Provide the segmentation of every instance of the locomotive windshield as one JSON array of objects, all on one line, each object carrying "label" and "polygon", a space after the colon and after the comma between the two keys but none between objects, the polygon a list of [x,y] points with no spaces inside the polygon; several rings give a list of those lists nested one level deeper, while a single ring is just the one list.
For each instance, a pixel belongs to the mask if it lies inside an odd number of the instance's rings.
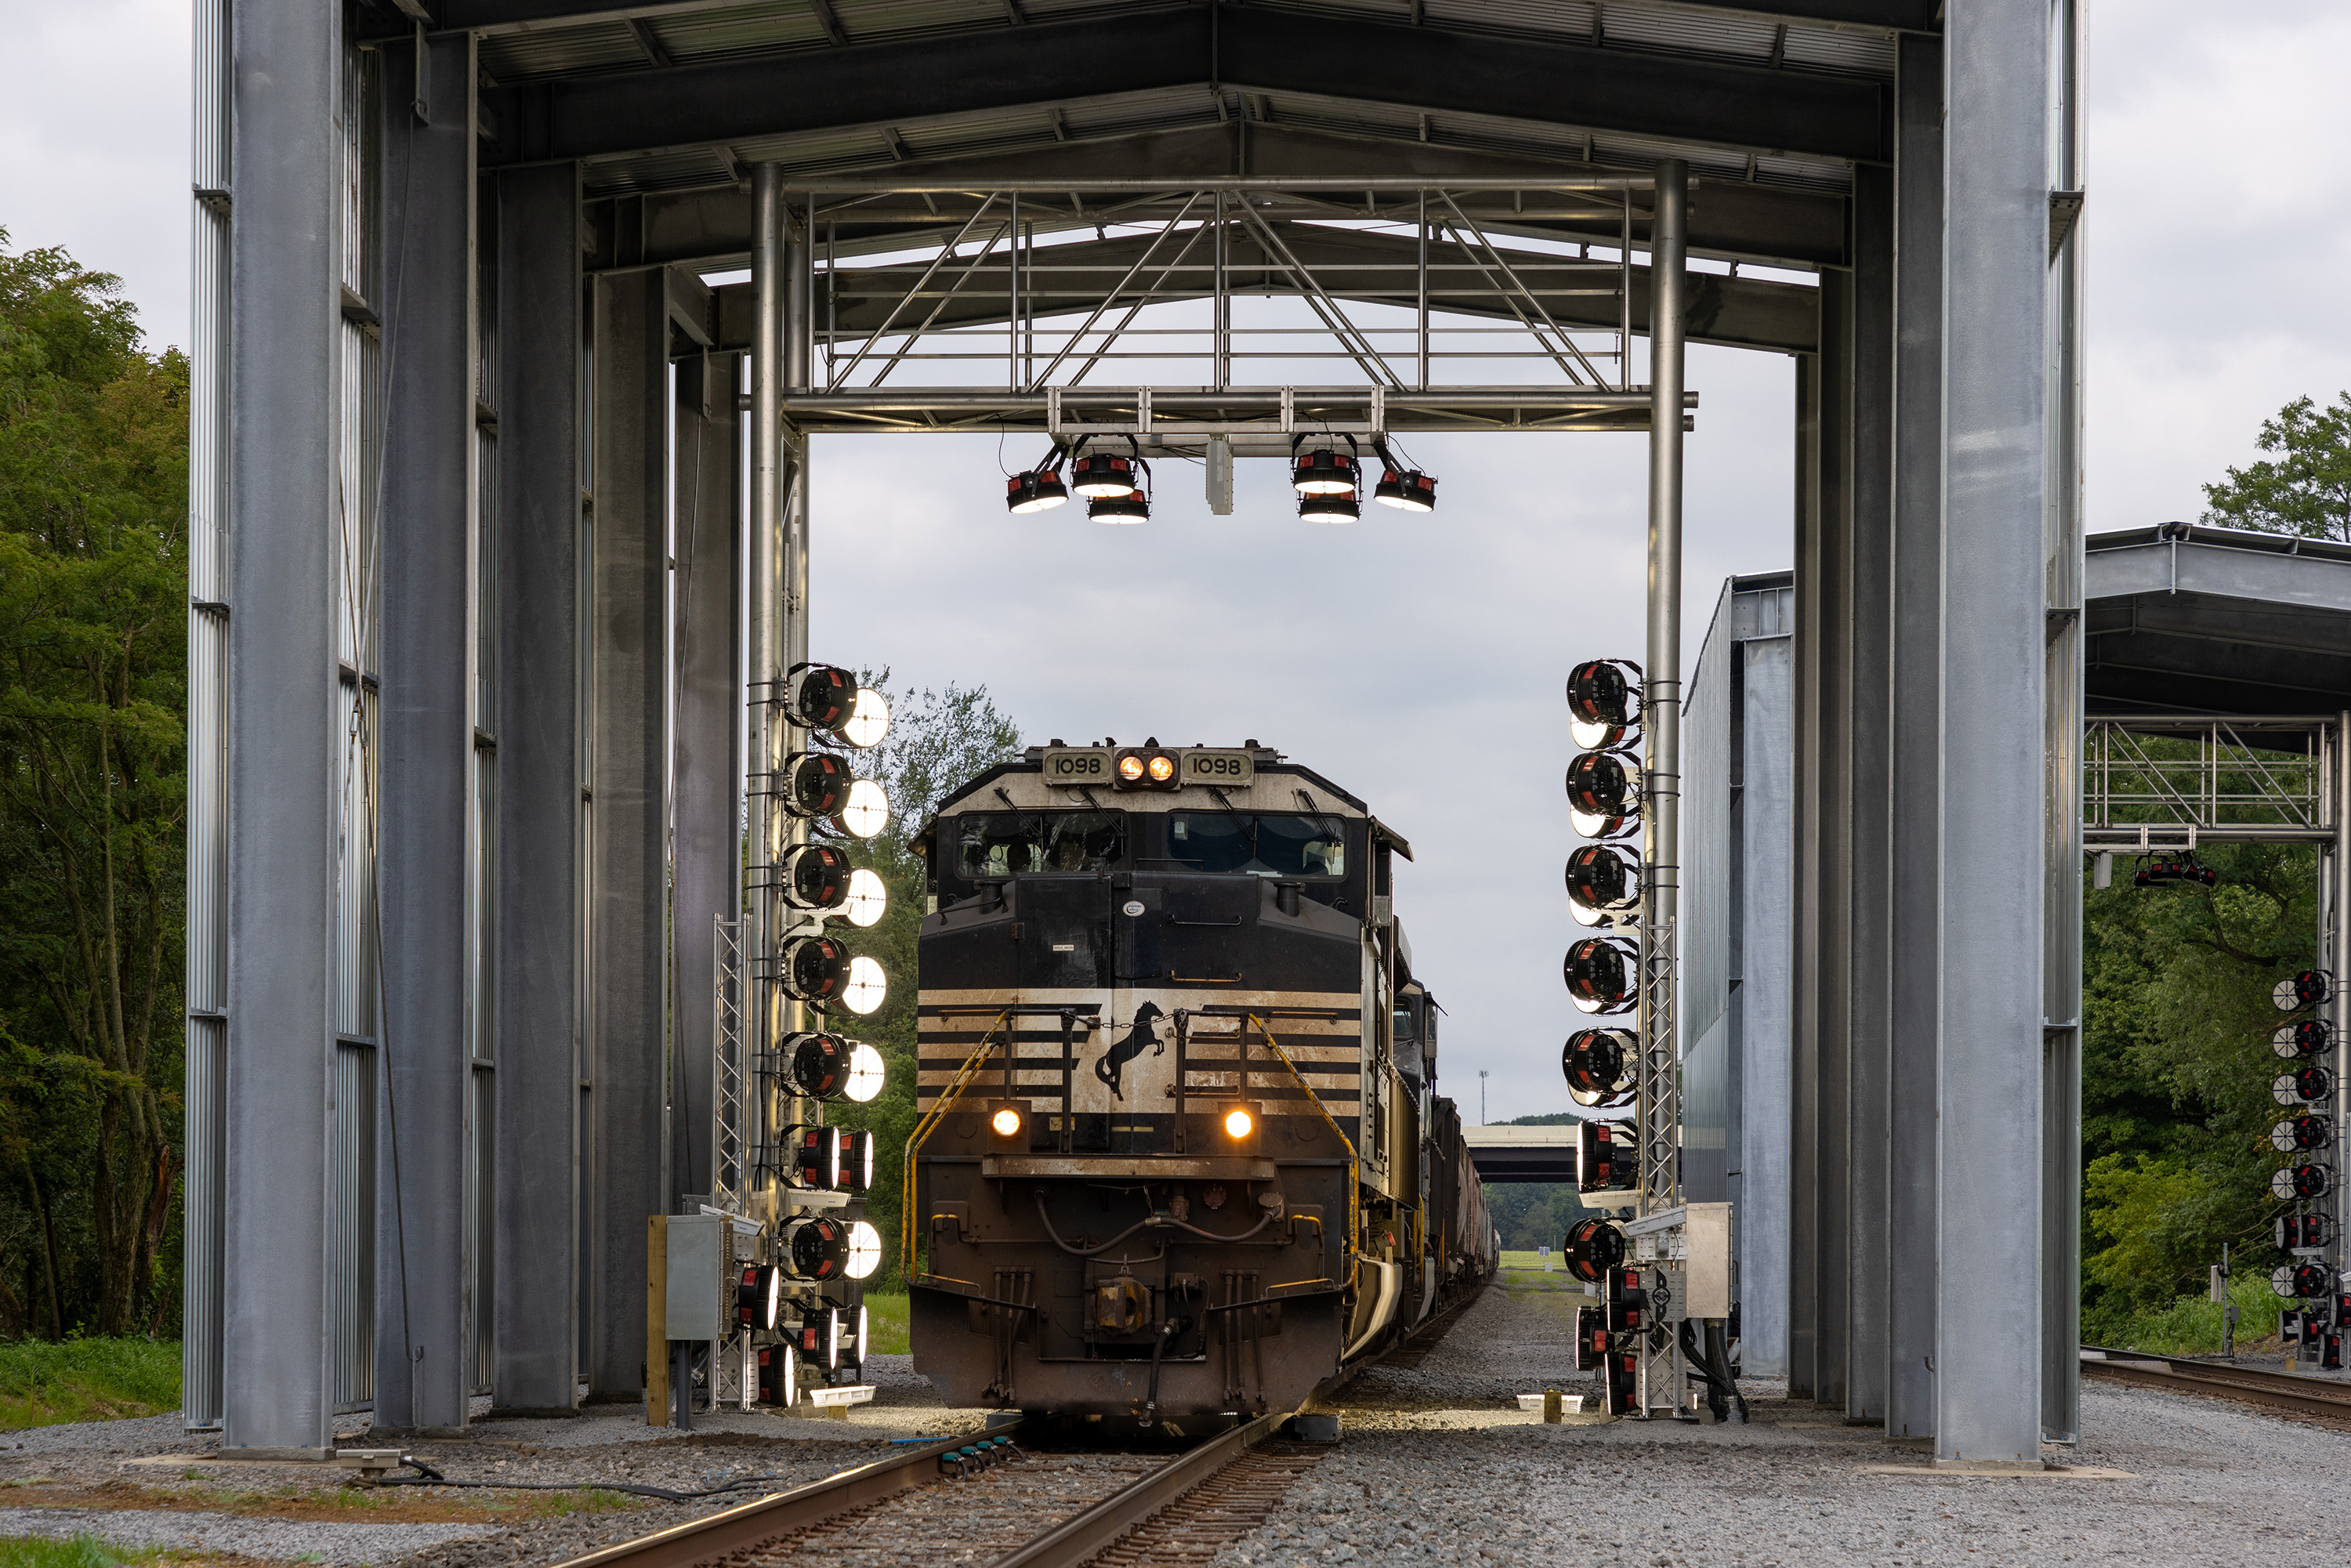
[{"label": "locomotive windshield", "polygon": [[1168,816],[1168,857],[1188,869],[1205,873],[1243,873],[1270,877],[1337,878],[1345,875],[1345,833],[1342,820],[1319,815],[1178,812]]},{"label": "locomotive windshield", "polygon": [[1033,872],[1092,873],[1125,863],[1127,822],[1123,813],[1049,811],[971,813],[957,818],[959,874],[966,880],[1001,877]]}]

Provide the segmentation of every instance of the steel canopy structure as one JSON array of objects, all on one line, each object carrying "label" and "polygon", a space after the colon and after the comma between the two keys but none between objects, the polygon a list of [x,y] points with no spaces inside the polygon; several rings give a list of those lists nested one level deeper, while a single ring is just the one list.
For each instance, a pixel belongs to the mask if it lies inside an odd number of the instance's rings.
[{"label": "steel canopy structure", "polygon": [[1963,1462],[2016,1462],[2072,1430],[2078,812],[2078,17],[2071,0],[1861,0],[1068,4],[1056,0],[360,0],[338,8],[197,0],[193,489],[187,1416],[246,1452],[323,1450],[340,1409],[421,1433],[463,1427],[477,1394],[506,1410],[563,1411],[644,1391],[644,1220],[734,1186],[725,1142],[720,923],[747,912],[748,969],[778,933],[751,888],[780,841],[764,786],[781,755],[767,685],[807,653],[809,463],[833,430],[988,428],[1270,454],[1295,438],[1437,429],[1646,429],[1651,440],[1651,911],[1673,915],[1682,340],[1791,353],[1798,363],[1792,1374],[1794,1392]]}]

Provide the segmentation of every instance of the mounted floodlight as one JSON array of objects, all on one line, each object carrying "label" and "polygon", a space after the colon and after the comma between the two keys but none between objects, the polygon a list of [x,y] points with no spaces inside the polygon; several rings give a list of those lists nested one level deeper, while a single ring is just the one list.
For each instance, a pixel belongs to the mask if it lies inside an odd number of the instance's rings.
[{"label": "mounted floodlight", "polygon": [[887,733],[890,716],[886,699],[870,687],[857,691],[847,724],[840,733],[851,746],[860,748],[869,748],[881,741]]},{"label": "mounted floodlight", "polygon": [[1096,497],[1089,502],[1089,519],[1101,523],[1115,525],[1134,525],[1149,519],[1149,499],[1144,492],[1138,489],[1113,496]]},{"label": "mounted floodlight", "polygon": [[776,1056],[785,1063],[784,1076],[790,1091],[818,1100],[846,1099],[862,1103],[875,1099],[883,1084],[884,1067],[881,1054],[871,1046],[826,1032],[811,1031],[786,1036],[776,1048]]},{"label": "mounted floodlight", "polygon": [[1236,1140],[1247,1139],[1254,1129],[1254,1118],[1249,1109],[1237,1107],[1225,1113],[1223,1120],[1223,1127],[1228,1136]]},{"label": "mounted floodlight", "polygon": [[2325,1197],[2333,1189],[2332,1168],[2323,1163],[2285,1166],[2273,1174],[2270,1185],[2274,1197],[2283,1201],[2308,1201]]},{"label": "mounted floodlight", "polygon": [[877,744],[886,733],[889,715],[886,701],[877,693],[859,686],[852,671],[815,663],[795,666],[784,680],[783,706],[787,719],[799,727],[831,734],[852,747],[862,748]]},{"label": "mounted floodlight", "polygon": [[776,982],[789,998],[804,1002],[831,1000],[839,997],[848,980],[850,958],[841,944],[829,936],[803,936],[784,942],[776,963]]},{"label": "mounted floodlight", "polygon": [[1638,746],[1643,738],[1641,727],[1637,725],[1614,725],[1587,722],[1570,716],[1570,741],[1580,749],[1623,750]]},{"label": "mounted floodlight", "polygon": [[1569,950],[1563,964],[1563,976],[1573,1005],[1585,1013],[1615,1013],[1628,1010],[1635,1001],[1631,976],[1637,959],[1629,945],[1614,938],[1593,937],[1578,941]]},{"label": "mounted floodlight", "polygon": [[1573,1035],[1562,1048],[1562,1073],[1574,1103],[1590,1109],[1614,1109],[1634,1103],[1636,1096],[1637,1039],[1631,1031],[1619,1029],[1585,1029]]},{"label": "mounted floodlight", "polygon": [[2316,1103],[2330,1097],[2334,1090],[2333,1076],[2324,1066],[2307,1065],[2275,1079],[2273,1087],[2273,1097],[2280,1104],[2292,1106]]},{"label": "mounted floodlight", "polygon": [[1573,719],[1592,726],[1628,727],[1640,722],[1642,704],[1639,686],[1640,668],[1629,661],[1604,659],[1585,661],[1574,666],[1567,682],[1566,695]]},{"label": "mounted floodlight", "polygon": [[799,1186],[824,1191],[838,1190],[841,1185],[841,1135],[839,1130],[827,1126],[803,1124],[787,1128],[783,1141],[789,1153],[793,1181]]},{"label": "mounted floodlight", "polygon": [[1131,493],[1139,488],[1140,458],[1095,453],[1079,456],[1071,466],[1071,487],[1077,494],[1092,498],[1116,497]]},{"label": "mounted floodlight", "polygon": [[821,844],[805,844],[788,851],[778,865],[778,881],[786,901],[795,908],[810,911],[831,911],[840,904],[846,893],[851,872],[847,855],[836,847]]},{"label": "mounted floodlight", "polygon": [[862,928],[872,926],[882,919],[886,910],[887,894],[886,886],[877,873],[870,870],[859,869],[850,873],[841,912],[852,925]]},{"label": "mounted floodlight", "polygon": [[1348,444],[1348,454],[1343,457],[1334,448],[1326,447],[1307,451],[1300,450],[1308,436],[1302,434],[1292,439],[1292,486],[1302,496],[1353,494],[1361,488],[1361,465],[1356,454],[1358,450],[1353,435],[1342,435]]},{"label": "mounted floodlight", "polygon": [[870,1338],[870,1319],[867,1307],[861,1301],[855,1309],[854,1328],[849,1345],[852,1360],[861,1365],[866,1360]]},{"label": "mounted floodlight", "polygon": [[2325,1020],[2314,1018],[2297,1020],[2280,1026],[2273,1034],[2273,1053],[2283,1059],[2309,1059],[2323,1053],[2332,1043],[2332,1026]]},{"label": "mounted floodlight", "polygon": [[879,1266],[882,1255],[881,1237],[875,1228],[865,1220],[856,1220],[850,1225],[849,1249],[846,1271],[849,1278],[861,1281],[872,1275]]},{"label": "mounted floodlight", "polygon": [[1159,749],[1154,737],[1146,741],[1144,748],[1124,750],[1118,754],[1113,766],[1113,784],[1118,789],[1171,790],[1180,788],[1179,768],[1172,752]]},{"label": "mounted floodlight", "polygon": [[1611,1221],[1588,1217],[1574,1223],[1568,1229],[1561,1246],[1565,1270],[1571,1276],[1585,1283],[1599,1283],[1624,1258],[1625,1242],[1622,1232]]},{"label": "mounted floodlight", "polygon": [[1564,881],[1571,902],[1571,915],[1579,924],[1589,926],[1612,925],[1614,915],[1636,908],[1640,901],[1639,864],[1623,851],[1606,844],[1589,844],[1575,850],[1567,860]]},{"label": "mounted floodlight", "polygon": [[2328,1295],[2332,1284],[2331,1270],[2319,1264],[2305,1262],[2301,1264],[2283,1265],[2273,1270],[2271,1281],[2273,1293],[2284,1299],[2313,1299]]},{"label": "mounted floodlight", "polygon": [[2273,1243],[2280,1251],[2322,1249],[2330,1245],[2334,1236],[2334,1223],[2330,1216],[2315,1213],[2278,1216],[2273,1226]]},{"label": "mounted floodlight", "polygon": [[882,785],[872,779],[858,779],[849,786],[846,801],[837,812],[830,813],[834,825],[841,831],[860,839],[872,839],[886,826],[889,817],[887,796]]},{"label": "mounted floodlight", "polygon": [[1022,472],[1008,481],[1007,507],[1011,514],[1023,515],[1042,511],[1063,505],[1069,498],[1069,489],[1058,473],[1050,468]]},{"label": "mounted floodlight", "polygon": [[885,1065],[881,1053],[871,1045],[861,1042],[852,1042],[848,1074],[842,1092],[850,1101],[862,1103],[869,1103],[877,1097],[884,1085]]},{"label": "mounted floodlight", "polygon": [[2308,970],[2277,983],[2273,991],[2273,1001],[2280,1011],[2290,1012],[2327,1001],[2333,994],[2332,976],[2322,970]]},{"label": "mounted floodlight", "polygon": [[858,1016],[867,1016],[875,1011],[887,998],[887,976],[878,962],[870,957],[859,956],[850,960],[841,998],[843,1006]]},{"label": "mounted floodlight", "polygon": [[821,751],[797,755],[788,759],[782,771],[784,786],[780,793],[786,810],[796,817],[818,819],[834,817],[848,808],[859,785],[843,758]]},{"label": "mounted floodlight", "polygon": [[1327,524],[1348,524],[1359,520],[1362,507],[1352,490],[1323,494],[1320,493],[1301,497],[1297,514],[1302,521]]},{"label": "mounted floodlight", "polygon": [[875,1146],[873,1135],[870,1131],[844,1131],[841,1136],[841,1176],[846,1190],[856,1193],[867,1192],[872,1188],[875,1166]]},{"label": "mounted floodlight", "polygon": [[1374,491],[1374,498],[1383,505],[1417,513],[1433,512],[1436,505],[1436,478],[1416,470],[1400,470],[1390,468],[1383,472]]},{"label": "mounted floodlight", "polygon": [[822,1215],[787,1222],[779,1234],[779,1249],[787,1268],[795,1278],[820,1281],[840,1278],[851,1258],[850,1228],[841,1220]]},{"label": "mounted floodlight", "polygon": [[830,1343],[837,1335],[832,1324],[833,1309],[803,1307],[789,1322],[784,1332],[787,1346],[796,1360],[804,1359],[812,1364],[830,1365]]},{"label": "mounted floodlight", "polygon": [[739,1270],[737,1306],[738,1324],[764,1332],[775,1329],[780,1300],[780,1273],[773,1267],[747,1263]]},{"label": "mounted floodlight", "polygon": [[1583,752],[1572,760],[1565,776],[1565,787],[1572,810],[1598,821],[1628,817],[1638,809],[1640,795],[1635,770],[1627,765],[1628,759],[1617,753],[1604,750]]},{"label": "mounted floodlight", "polygon": [[2305,1113],[2274,1124],[2271,1135],[2272,1147],[2282,1153],[2292,1154],[2324,1149],[2331,1139],[2331,1125],[2327,1116]]}]

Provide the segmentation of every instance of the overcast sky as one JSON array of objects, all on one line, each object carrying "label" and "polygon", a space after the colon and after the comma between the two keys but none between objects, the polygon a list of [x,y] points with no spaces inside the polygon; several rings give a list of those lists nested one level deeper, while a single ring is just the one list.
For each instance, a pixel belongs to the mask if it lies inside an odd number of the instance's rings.
[{"label": "overcast sky", "polygon": [[[1003,514],[995,440],[839,439],[819,446],[815,569],[817,656],[892,667],[912,685],[984,684],[1028,737],[1273,744],[1364,798],[1416,849],[1397,894],[1418,964],[1451,1014],[1440,1075],[1474,1119],[1480,1069],[1489,1069],[1491,1119],[1566,1108],[1557,1050],[1573,1023],[1557,967],[1571,937],[1559,873],[1571,843],[1558,782],[1569,756],[1559,685],[1579,657],[1640,654],[1645,474],[1642,441],[1630,436],[1421,438],[1412,449],[1443,481],[1443,510],[1416,521],[1383,509],[1353,529],[1299,525],[1274,465],[1242,464],[1236,515],[1208,517],[1196,467],[1170,465],[1149,527],[1096,528],[1068,509],[1022,520]],[[2351,10],[2318,0],[2224,8],[2177,0],[2094,3],[2089,58],[2089,517],[2095,530],[2199,515],[2202,484],[2252,457],[2260,421],[2296,395],[2326,400],[2351,383],[2351,305],[2336,283],[2351,264],[2351,96],[2341,89]],[[85,265],[121,275],[154,343],[183,343],[188,309],[189,10],[183,0],[0,3],[0,222],[15,247],[64,245]],[[1791,364],[1782,357],[1698,349],[1688,373],[1704,403],[1688,450],[1687,613],[1693,650],[1724,576],[1790,564]]]}]

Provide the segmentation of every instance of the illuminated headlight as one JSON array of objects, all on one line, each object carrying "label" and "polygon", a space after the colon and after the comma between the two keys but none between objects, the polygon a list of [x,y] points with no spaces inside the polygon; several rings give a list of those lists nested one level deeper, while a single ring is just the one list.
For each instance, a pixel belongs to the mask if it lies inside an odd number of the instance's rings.
[{"label": "illuminated headlight", "polygon": [[1574,943],[1563,961],[1563,977],[1573,1005],[1585,1013],[1612,1013],[1628,1010],[1635,1002],[1632,977],[1636,962],[1635,955],[1619,940],[1595,936]]},{"label": "illuminated headlight", "polygon": [[883,1060],[879,1051],[868,1044],[857,1042],[852,1046],[844,1093],[852,1102],[869,1103],[878,1096],[884,1085],[885,1071]]},{"label": "illuminated headlight", "polygon": [[1119,778],[1124,782],[1136,783],[1143,780],[1145,771],[1145,759],[1139,755],[1130,754],[1119,758],[1117,768]]},{"label": "illuminated headlight", "polygon": [[869,1131],[844,1131],[841,1137],[841,1178],[847,1190],[858,1193],[869,1192],[872,1185],[875,1163],[873,1134]]},{"label": "illuminated headlight", "polygon": [[1310,497],[1352,493],[1360,486],[1360,465],[1352,457],[1343,457],[1335,451],[1324,449],[1298,453],[1293,459],[1292,486],[1301,495]]},{"label": "illuminated headlight", "polygon": [[1165,783],[1176,777],[1176,764],[1173,758],[1165,754],[1155,754],[1150,758],[1145,769],[1154,783]]},{"label": "illuminated headlight", "polygon": [[841,902],[851,873],[847,854],[830,845],[810,844],[796,847],[783,855],[778,876],[787,902],[802,910],[830,910]]},{"label": "illuminated headlight", "polygon": [[877,961],[870,957],[859,956],[850,960],[841,998],[843,1006],[858,1016],[870,1015],[877,1009],[887,998],[887,976]]},{"label": "illuminated headlight", "polygon": [[1077,494],[1092,497],[1121,497],[1136,488],[1136,469],[1130,458],[1102,454],[1088,454],[1079,457],[1071,467],[1071,487]]},{"label": "illuminated headlight", "polygon": [[1564,873],[1573,917],[1583,925],[1607,925],[1611,915],[1633,909],[1640,903],[1638,865],[1621,851],[1604,843],[1582,846],[1569,856]]},{"label": "illuminated headlight", "polygon": [[861,839],[869,839],[878,834],[888,822],[889,810],[886,794],[882,785],[871,779],[858,779],[849,786],[845,802],[837,812],[827,812],[842,831]]},{"label": "illuminated headlight", "polygon": [[2297,1153],[2321,1149],[2326,1146],[2331,1137],[2331,1126],[2327,1117],[2316,1114],[2305,1113],[2279,1122],[2273,1126],[2271,1137],[2273,1147],[2282,1153]]},{"label": "illuminated headlight", "polygon": [[1113,765],[1114,781],[1117,788],[1172,790],[1180,788],[1177,761],[1171,752],[1158,750],[1155,739],[1146,739],[1144,748],[1120,752]]},{"label": "illuminated headlight", "polygon": [[1223,1119],[1224,1130],[1228,1136],[1236,1140],[1246,1139],[1254,1129],[1254,1119],[1250,1112],[1245,1108],[1236,1107],[1226,1113]]},{"label": "illuminated headlight", "polygon": [[849,717],[840,733],[850,745],[861,748],[868,748],[879,743],[887,735],[890,715],[886,699],[874,690],[865,687],[856,693]]},{"label": "illuminated headlight", "polygon": [[1300,520],[1316,523],[1335,524],[1352,523],[1360,519],[1361,506],[1351,488],[1324,493],[1311,493],[1301,497],[1298,508]]},{"label": "illuminated headlight", "polygon": [[882,919],[886,910],[887,892],[883,881],[872,870],[858,869],[850,873],[847,884],[842,912],[852,924],[859,927],[871,927]]},{"label": "illuminated headlight", "polygon": [[1382,475],[1374,492],[1374,498],[1383,505],[1418,513],[1432,512],[1436,504],[1436,479],[1419,471],[1387,469]]},{"label": "illuminated headlight", "polygon": [[878,1269],[882,1257],[881,1237],[875,1228],[865,1220],[856,1220],[850,1225],[848,1253],[845,1268],[849,1278],[862,1281],[871,1276]]},{"label": "illuminated headlight", "polygon": [[793,1169],[798,1186],[821,1190],[835,1190],[841,1187],[842,1137],[838,1130],[828,1126],[800,1125],[789,1129],[787,1141],[792,1152]]},{"label": "illuminated headlight", "polygon": [[774,1267],[746,1263],[740,1268],[737,1303],[738,1322],[744,1326],[764,1331],[773,1330],[776,1326],[780,1301],[780,1273]]},{"label": "illuminated headlight", "polygon": [[1627,661],[1604,659],[1581,662],[1571,673],[1565,691],[1573,719],[1591,726],[1627,727],[1638,722],[1642,707],[1636,682],[1639,671]]},{"label": "illuminated headlight", "polygon": [[1004,1138],[1016,1137],[1021,1130],[1022,1119],[1019,1110],[1010,1106],[1003,1106],[995,1111],[990,1119],[991,1129],[995,1135]]},{"label": "illuminated headlight", "polygon": [[1636,1088],[1635,1078],[1638,1057],[1637,1040],[1631,1031],[1615,1029],[1585,1029],[1573,1035],[1562,1049],[1562,1072],[1575,1103],[1593,1109],[1613,1109],[1635,1103]]},{"label": "illuminated headlight", "polygon": [[853,747],[869,748],[886,735],[889,716],[886,700],[877,692],[860,687],[853,674],[838,666],[812,664],[796,667],[785,680],[784,705],[787,716],[798,727],[831,733]]},{"label": "illuminated headlight", "polygon": [[1060,506],[1068,500],[1069,491],[1060,476],[1050,470],[1024,471],[1008,482],[1007,507],[1012,514],[1029,514]]}]

